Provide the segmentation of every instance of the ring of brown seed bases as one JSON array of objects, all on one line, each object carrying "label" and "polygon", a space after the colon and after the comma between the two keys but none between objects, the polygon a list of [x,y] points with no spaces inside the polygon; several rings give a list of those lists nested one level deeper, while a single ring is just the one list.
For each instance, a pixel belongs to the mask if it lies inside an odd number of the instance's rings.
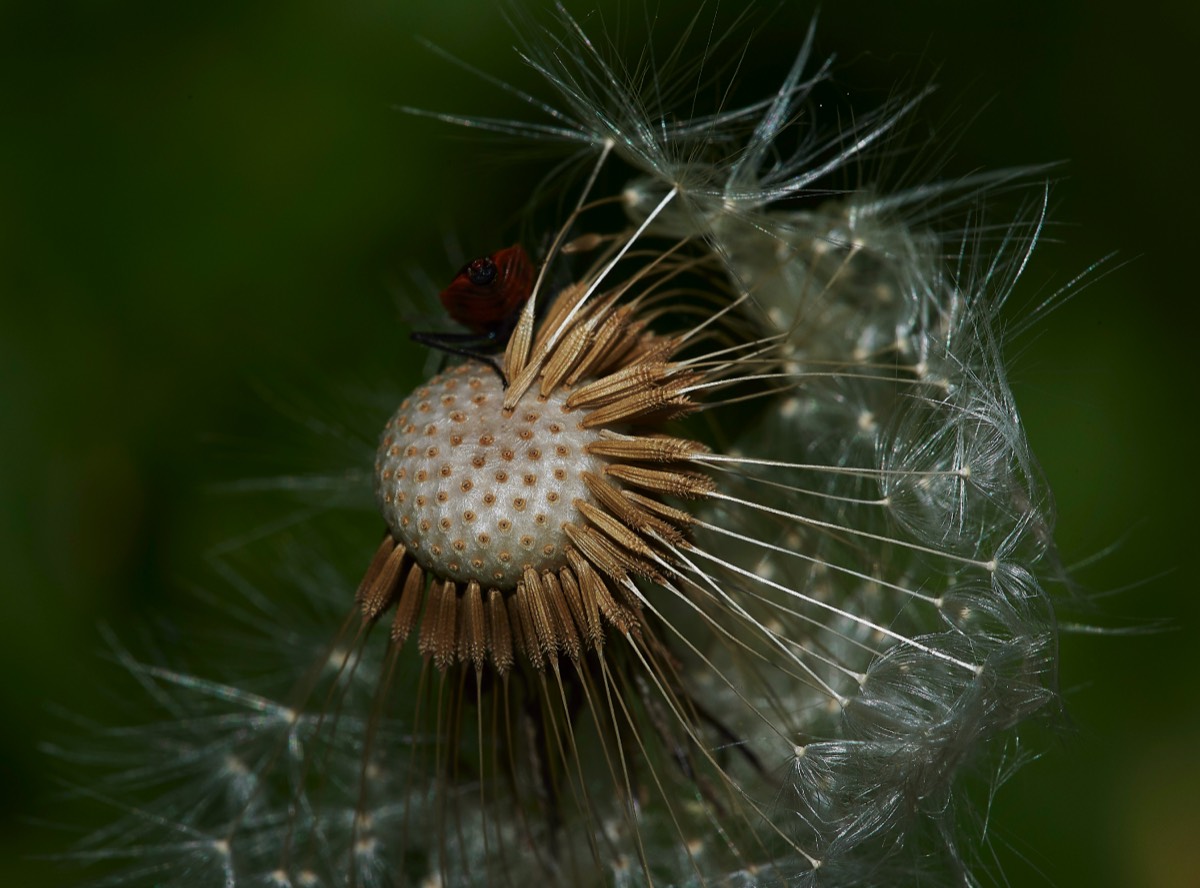
[{"label": "ring of brown seed bases", "polygon": [[546,312],[535,337],[532,304],[528,305],[504,353],[503,371],[509,387],[486,365],[471,361],[436,376],[406,399],[385,427],[375,464],[377,501],[389,528],[361,583],[357,596],[365,619],[373,622],[394,605],[391,640],[403,644],[419,623],[418,650],[443,670],[460,661],[506,673],[521,656],[539,670],[563,655],[574,659],[603,646],[606,628],[643,639],[648,630],[634,576],[661,582],[673,561],[674,546],[685,544],[691,517],[661,497],[701,498],[715,489],[712,480],[689,461],[707,450],[700,442],[659,434],[661,424],[697,409],[691,392],[712,379],[710,372],[673,360],[686,337],[657,335],[636,315],[638,299],[617,306],[620,292],[596,297],[581,283],[563,290]]}]

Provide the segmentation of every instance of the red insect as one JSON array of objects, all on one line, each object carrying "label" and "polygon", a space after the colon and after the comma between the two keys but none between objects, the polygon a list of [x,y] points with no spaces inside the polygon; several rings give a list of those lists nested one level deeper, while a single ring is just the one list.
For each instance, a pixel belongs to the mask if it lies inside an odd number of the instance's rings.
[{"label": "red insect", "polygon": [[449,285],[439,294],[440,301],[452,319],[471,332],[466,333],[415,332],[411,334],[412,340],[448,353],[474,358],[490,365],[504,380],[504,374],[493,355],[504,348],[532,291],[533,281],[533,266],[523,247],[518,244],[468,262]]}]

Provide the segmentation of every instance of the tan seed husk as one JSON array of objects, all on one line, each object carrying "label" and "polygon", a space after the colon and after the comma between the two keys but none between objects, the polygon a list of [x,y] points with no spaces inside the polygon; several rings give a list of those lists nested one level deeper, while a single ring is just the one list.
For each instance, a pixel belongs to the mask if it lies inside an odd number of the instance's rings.
[{"label": "tan seed husk", "polygon": [[401,644],[408,638],[416,624],[424,598],[425,582],[424,572],[415,562],[409,569],[401,592],[396,614],[391,628],[390,637],[394,643]]}]

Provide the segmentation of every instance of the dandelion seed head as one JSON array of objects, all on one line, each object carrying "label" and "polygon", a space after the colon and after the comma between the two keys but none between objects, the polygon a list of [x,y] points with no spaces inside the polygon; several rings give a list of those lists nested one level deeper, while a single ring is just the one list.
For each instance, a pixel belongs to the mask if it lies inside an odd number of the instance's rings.
[{"label": "dandelion seed head", "polygon": [[514,341],[537,345],[532,352],[507,351],[503,378],[480,363],[468,363],[434,377],[403,402],[383,432],[376,465],[377,501],[389,530],[359,587],[358,600],[369,623],[396,605],[391,639],[401,644],[419,624],[418,647],[441,670],[469,661],[479,670],[489,663],[503,676],[519,657],[539,670],[602,648],[608,629],[628,638],[647,635],[642,595],[631,578],[659,579],[691,517],[661,501],[662,496],[692,498],[708,494],[712,481],[687,461],[705,447],[658,431],[664,421],[695,410],[690,390],[703,387],[709,371],[670,361],[682,340],[655,334],[610,295],[592,297],[610,269],[602,265],[590,272],[596,277],[561,291],[534,337],[517,330]]},{"label": "dandelion seed head", "polygon": [[[993,317],[995,270],[1021,260],[1000,252],[979,285],[943,261],[955,250],[917,211],[956,186],[932,186],[888,196],[874,186],[846,190],[834,176],[871,161],[867,153],[916,103],[892,104],[837,131],[776,138],[809,121],[811,32],[783,86],[765,101],[708,115],[650,117],[643,97],[563,10],[564,37],[528,48],[527,60],[558,92],[562,107],[529,99],[554,119],[553,134],[598,155],[572,210],[510,295],[521,306],[505,346],[432,376],[400,404],[381,435],[372,479],[385,534],[358,587],[355,608],[301,696],[323,699],[324,711],[195,681],[174,683],[247,711],[194,764],[198,772],[219,768],[238,809],[204,835],[231,835],[249,884],[316,864],[323,884],[648,884],[857,884],[856,874],[900,873],[916,882],[927,860],[961,861],[950,818],[958,774],[988,742],[1053,702],[1054,617],[1036,569],[1051,545],[1051,515],[1006,382]],[[379,633],[383,652],[375,700],[356,714],[352,704]],[[546,129],[492,120],[483,128],[536,136]],[[633,170],[610,191],[609,165],[623,162]],[[901,848],[920,863],[889,868]],[[382,714],[417,702],[394,723]]]}]

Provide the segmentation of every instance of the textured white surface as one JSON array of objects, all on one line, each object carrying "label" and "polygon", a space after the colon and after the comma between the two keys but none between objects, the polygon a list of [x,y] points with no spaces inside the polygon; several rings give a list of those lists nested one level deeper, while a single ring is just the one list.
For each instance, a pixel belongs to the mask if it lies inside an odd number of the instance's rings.
[{"label": "textured white surface", "polygon": [[502,412],[503,390],[497,373],[473,362],[437,375],[406,398],[385,428],[376,459],[376,490],[379,507],[393,535],[410,550],[419,563],[438,577],[460,581],[477,580],[483,588],[514,589],[526,568],[556,569],[565,565],[563,523],[585,521],[573,504],[576,499],[593,502],[581,478],[582,471],[601,473],[604,461],[583,452],[586,444],[599,438],[599,432],[578,427],[587,411],[564,411],[565,392],[558,392],[543,400],[528,393],[510,416]]}]

